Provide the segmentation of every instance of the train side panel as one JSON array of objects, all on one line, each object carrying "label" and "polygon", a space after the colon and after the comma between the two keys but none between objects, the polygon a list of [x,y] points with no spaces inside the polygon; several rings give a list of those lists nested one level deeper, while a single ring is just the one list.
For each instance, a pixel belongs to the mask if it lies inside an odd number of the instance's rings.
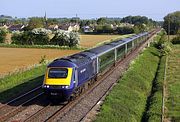
[{"label": "train side panel", "polygon": [[97,70],[96,65],[97,67],[97,62],[95,58],[94,60],[92,60],[89,62],[77,68],[78,76],[78,86],[80,86],[85,83],[85,82],[90,80],[92,78],[96,76]]}]

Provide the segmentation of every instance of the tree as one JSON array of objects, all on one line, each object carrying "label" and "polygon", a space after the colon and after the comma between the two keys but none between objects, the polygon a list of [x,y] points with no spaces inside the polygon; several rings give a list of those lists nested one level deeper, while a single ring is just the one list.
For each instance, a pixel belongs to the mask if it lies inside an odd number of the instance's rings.
[{"label": "tree", "polygon": [[12,42],[13,44],[26,45],[48,45],[49,43],[49,38],[48,34],[50,33],[49,31],[43,28],[36,28],[38,29],[34,29],[31,31],[17,32],[13,34],[12,38],[13,42]]},{"label": "tree", "polygon": [[[170,31],[169,35],[170,34],[173,34],[171,35],[177,34],[177,33],[180,28],[180,11],[176,11],[176,12],[171,13],[165,16],[164,19],[163,27],[166,31],[168,34],[168,31]],[[167,29],[171,29],[169,30]]]},{"label": "tree", "polygon": [[147,23],[152,21],[152,19],[150,19],[146,18],[148,17],[142,16],[128,16],[123,18],[122,18],[121,22],[124,23],[137,24],[149,24]]},{"label": "tree", "polygon": [[35,28],[41,28],[45,27],[45,25],[46,23],[44,18],[35,17],[31,17],[33,18],[30,18],[27,29],[32,30]]},{"label": "tree", "polygon": [[71,47],[76,46],[79,44],[80,39],[78,33],[74,32],[68,32],[60,30],[58,30],[57,32],[56,30],[55,36],[51,39],[50,44],[52,45],[67,46]]},{"label": "tree", "polygon": [[134,26],[134,32],[136,33],[140,33],[146,31],[146,25],[144,24],[138,24]]},{"label": "tree", "polygon": [[113,33],[113,27],[112,29],[111,25],[104,25],[103,28],[103,32],[106,33]]},{"label": "tree", "polygon": [[103,18],[99,18],[97,21],[97,24],[100,25],[104,25],[106,22],[107,21],[106,18],[102,17]]},{"label": "tree", "polygon": [[175,44],[180,44],[180,28],[177,33],[177,36],[172,39],[172,43]]},{"label": "tree", "polygon": [[167,54],[171,51],[171,47],[172,43],[167,40],[166,32],[163,30],[156,36],[155,40],[154,45],[157,49],[159,49],[162,55],[166,55]]},{"label": "tree", "polygon": [[65,46],[69,45],[69,36],[68,32],[63,31],[59,30],[55,33],[55,36],[51,39],[50,44],[54,45]]},{"label": "tree", "polygon": [[49,18],[47,21],[47,25],[51,25],[58,24],[59,23],[57,19],[55,18]]},{"label": "tree", "polygon": [[76,32],[70,32],[69,35],[69,47],[73,47],[79,45],[80,39],[79,34]]},{"label": "tree", "polygon": [[4,43],[6,36],[7,32],[3,29],[0,29],[0,43]]},{"label": "tree", "polygon": [[134,33],[134,29],[131,27],[126,26],[124,27],[117,27],[116,31],[117,31],[118,34],[129,34]]}]

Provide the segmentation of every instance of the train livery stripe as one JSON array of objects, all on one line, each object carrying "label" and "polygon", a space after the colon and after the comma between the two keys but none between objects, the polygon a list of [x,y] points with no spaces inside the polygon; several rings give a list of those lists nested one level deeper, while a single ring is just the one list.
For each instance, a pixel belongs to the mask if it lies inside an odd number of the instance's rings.
[{"label": "train livery stripe", "polygon": [[68,69],[68,73],[67,78],[48,78],[48,75],[46,75],[46,80],[45,78],[44,84],[49,85],[70,85],[72,76],[72,71],[73,73],[72,69],[73,70],[72,68],[66,68]]}]

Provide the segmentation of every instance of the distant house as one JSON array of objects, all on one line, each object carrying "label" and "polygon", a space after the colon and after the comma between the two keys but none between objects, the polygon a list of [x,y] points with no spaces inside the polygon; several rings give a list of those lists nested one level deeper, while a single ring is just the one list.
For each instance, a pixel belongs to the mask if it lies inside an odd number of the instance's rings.
[{"label": "distant house", "polygon": [[73,31],[77,32],[78,30],[79,32],[80,26],[77,24],[69,23],[71,24],[65,24],[59,25],[59,29],[64,30],[69,32]]},{"label": "distant house", "polygon": [[8,29],[11,31],[18,31],[22,30],[25,26],[23,25],[11,25]]},{"label": "distant house", "polygon": [[84,32],[85,33],[89,33],[94,31],[94,28],[91,26],[83,26],[82,28]]},{"label": "distant house", "polygon": [[50,30],[58,30],[59,26],[57,25],[49,25],[48,28]]}]

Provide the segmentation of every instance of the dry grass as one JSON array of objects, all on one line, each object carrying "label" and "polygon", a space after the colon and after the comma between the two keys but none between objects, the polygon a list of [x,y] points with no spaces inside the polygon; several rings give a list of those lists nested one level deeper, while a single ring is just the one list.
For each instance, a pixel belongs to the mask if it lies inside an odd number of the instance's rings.
[{"label": "dry grass", "polygon": [[18,48],[0,48],[0,58],[1,56],[0,65],[0,75],[5,74],[9,72],[11,72],[20,68],[21,69],[30,66],[34,64],[38,64],[41,59],[41,57],[45,55],[47,60],[51,60],[58,57],[63,57],[63,56],[72,54],[78,52],[77,50],[67,50],[49,49],[36,49]]},{"label": "dry grass", "polygon": [[171,121],[178,122],[180,121],[180,45],[174,45],[173,47],[173,51],[171,53],[168,57],[167,68],[167,94],[168,92],[167,99],[165,105],[167,109],[167,118],[170,118]]},{"label": "dry grass", "polygon": [[[0,63],[0,76],[1,76],[10,72],[17,71],[15,70],[23,69],[29,66],[31,66],[35,64],[38,64],[41,59],[41,57],[45,55],[48,61],[56,58],[58,57],[62,57],[66,55],[69,55],[80,51],[76,50],[67,50],[49,49],[37,49],[19,48],[2,48],[1,46],[0,51],[1,52],[0,55],[1,58]],[[96,46],[101,43],[108,41],[112,39],[120,38],[124,38],[130,35],[122,35],[124,36],[116,35],[80,35],[80,40],[81,38],[80,45],[81,47],[90,48]],[[8,43],[12,40],[10,40],[11,35],[9,34],[8,34],[6,39],[6,43]]]},{"label": "dry grass", "polygon": [[102,43],[108,41],[112,39],[120,38],[124,38],[129,36],[131,35],[121,35],[123,36],[119,35],[80,35],[80,45],[81,47],[90,48],[95,46],[99,44],[100,43]]}]

